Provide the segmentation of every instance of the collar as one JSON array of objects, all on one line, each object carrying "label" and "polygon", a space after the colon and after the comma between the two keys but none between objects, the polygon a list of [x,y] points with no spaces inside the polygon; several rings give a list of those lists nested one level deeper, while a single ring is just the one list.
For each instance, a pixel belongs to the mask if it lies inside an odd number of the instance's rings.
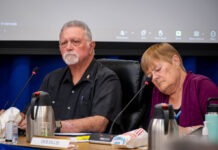
[{"label": "collar", "polygon": [[[92,82],[94,79],[97,69],[96,59],[93,59],[87,69],[78,83],[79,84],[82,82],[89,81],[87,82]],[[66,67],[66,71],[63,81],[64,83],[69,82],[73,83],[72,82],[72,77],[69,67]]]}]

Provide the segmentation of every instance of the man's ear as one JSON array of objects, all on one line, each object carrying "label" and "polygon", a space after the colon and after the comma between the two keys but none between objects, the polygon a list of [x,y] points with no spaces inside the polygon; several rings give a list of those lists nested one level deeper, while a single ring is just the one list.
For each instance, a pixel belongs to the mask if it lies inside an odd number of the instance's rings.
[{"label": "man's ear", "polygon": [[91,41],[88,45],[90,49],[90,54],[93,53],[94,53],[95,45],[96,45],[94,41]]},{"label": "man's ear", "polygon": [[91,41],[89,45],[91,47],[89,48],[95,49],[95,47],[96,43],[93,41]]}]

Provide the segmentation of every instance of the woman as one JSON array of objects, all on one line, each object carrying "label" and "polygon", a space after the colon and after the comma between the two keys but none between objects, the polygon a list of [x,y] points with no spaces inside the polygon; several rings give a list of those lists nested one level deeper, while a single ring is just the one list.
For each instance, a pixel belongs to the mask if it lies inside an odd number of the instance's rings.
[{"label": "woman", "polygon": [[147,76],[152,78],[152,81],[155,86],[153,90],[151,111],[150,113],[152,118],[154,106],[159,103],[168,103],[172,104],[176,114],[177,114],[178,118],[179,131],[180,135],[187,134],[198,128],[203,125],[204,119],[206,113],[207,107],[207,99],[210,97],[218,97],[218,89],[215,83],[214,83],[208,78],[202,75],[198,75],[191,72],[186,72],[180,55],[176,49],[171,45],[167,43],[162,43],[158,44],[155,44],[148,48],[144,53],[142,57],[141,64],[142,68],[144,72]]}]

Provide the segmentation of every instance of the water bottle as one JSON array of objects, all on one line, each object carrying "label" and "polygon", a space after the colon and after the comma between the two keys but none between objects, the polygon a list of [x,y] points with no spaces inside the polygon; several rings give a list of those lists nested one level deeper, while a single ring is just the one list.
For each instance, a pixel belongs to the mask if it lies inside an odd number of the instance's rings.
[{"label": "water bottle", "polygon": [[5,142],[10,142],[14,144],[17,144],[18,138],[18,125],[16,121],[15,120],[15,116],[10,115],[9,120],[6,124],[5,138]]},{"label": "water bottle", "polygon": [[205,120],[206,126],[208,130],[208,140],[214,143],[218,144],[218,104],[216,103],[212,103],[214,100],[214,102],[218,100],[218,98],[208,98],[207,105],[207,112],[205,116]]},{"label": "water bottle", "polygon": [[5,135],[4,134],[2,124],[0,120],[0,140],[4,138]]},{"label": "water bottle", "polygon": [[210,122],[214,122],[218,120],[218,104],[216,103],[211,103],[212,101],[217,100],[218,100],[218,98],[209,98],[207,102],[207,112],[205,116],[205,119],[206,123]]}]

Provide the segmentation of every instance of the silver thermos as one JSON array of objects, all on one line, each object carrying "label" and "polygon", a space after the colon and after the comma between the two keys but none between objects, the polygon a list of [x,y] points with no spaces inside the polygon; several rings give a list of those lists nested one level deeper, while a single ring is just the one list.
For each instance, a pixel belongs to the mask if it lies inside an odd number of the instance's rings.
[{"label": "silver thermos", "polygon": [[148,149],[151,150],[162,150],[164,146],[165,143],[166,145],[166,140],[169,141],[174,138],[174,140],[176,136],[177,138],[179,134],[178,131],[178,127],[177,122],[176,122],[173,108],[171,104],[161,103],[156,105],[155,105],[153,118],[149,124],[148,133]]},{"label": "silver thermos", "polygon": [[37,91],[32,94],[32,97],[31,102],[26,114],[27,122],[26,137],[26,141],[29,142],[30,142],[33,136],[52,136],[54,135],[55,127],[55,118],[53,109],[51,105],[51,100],[48,93],[46,92],[41,91]]}]

